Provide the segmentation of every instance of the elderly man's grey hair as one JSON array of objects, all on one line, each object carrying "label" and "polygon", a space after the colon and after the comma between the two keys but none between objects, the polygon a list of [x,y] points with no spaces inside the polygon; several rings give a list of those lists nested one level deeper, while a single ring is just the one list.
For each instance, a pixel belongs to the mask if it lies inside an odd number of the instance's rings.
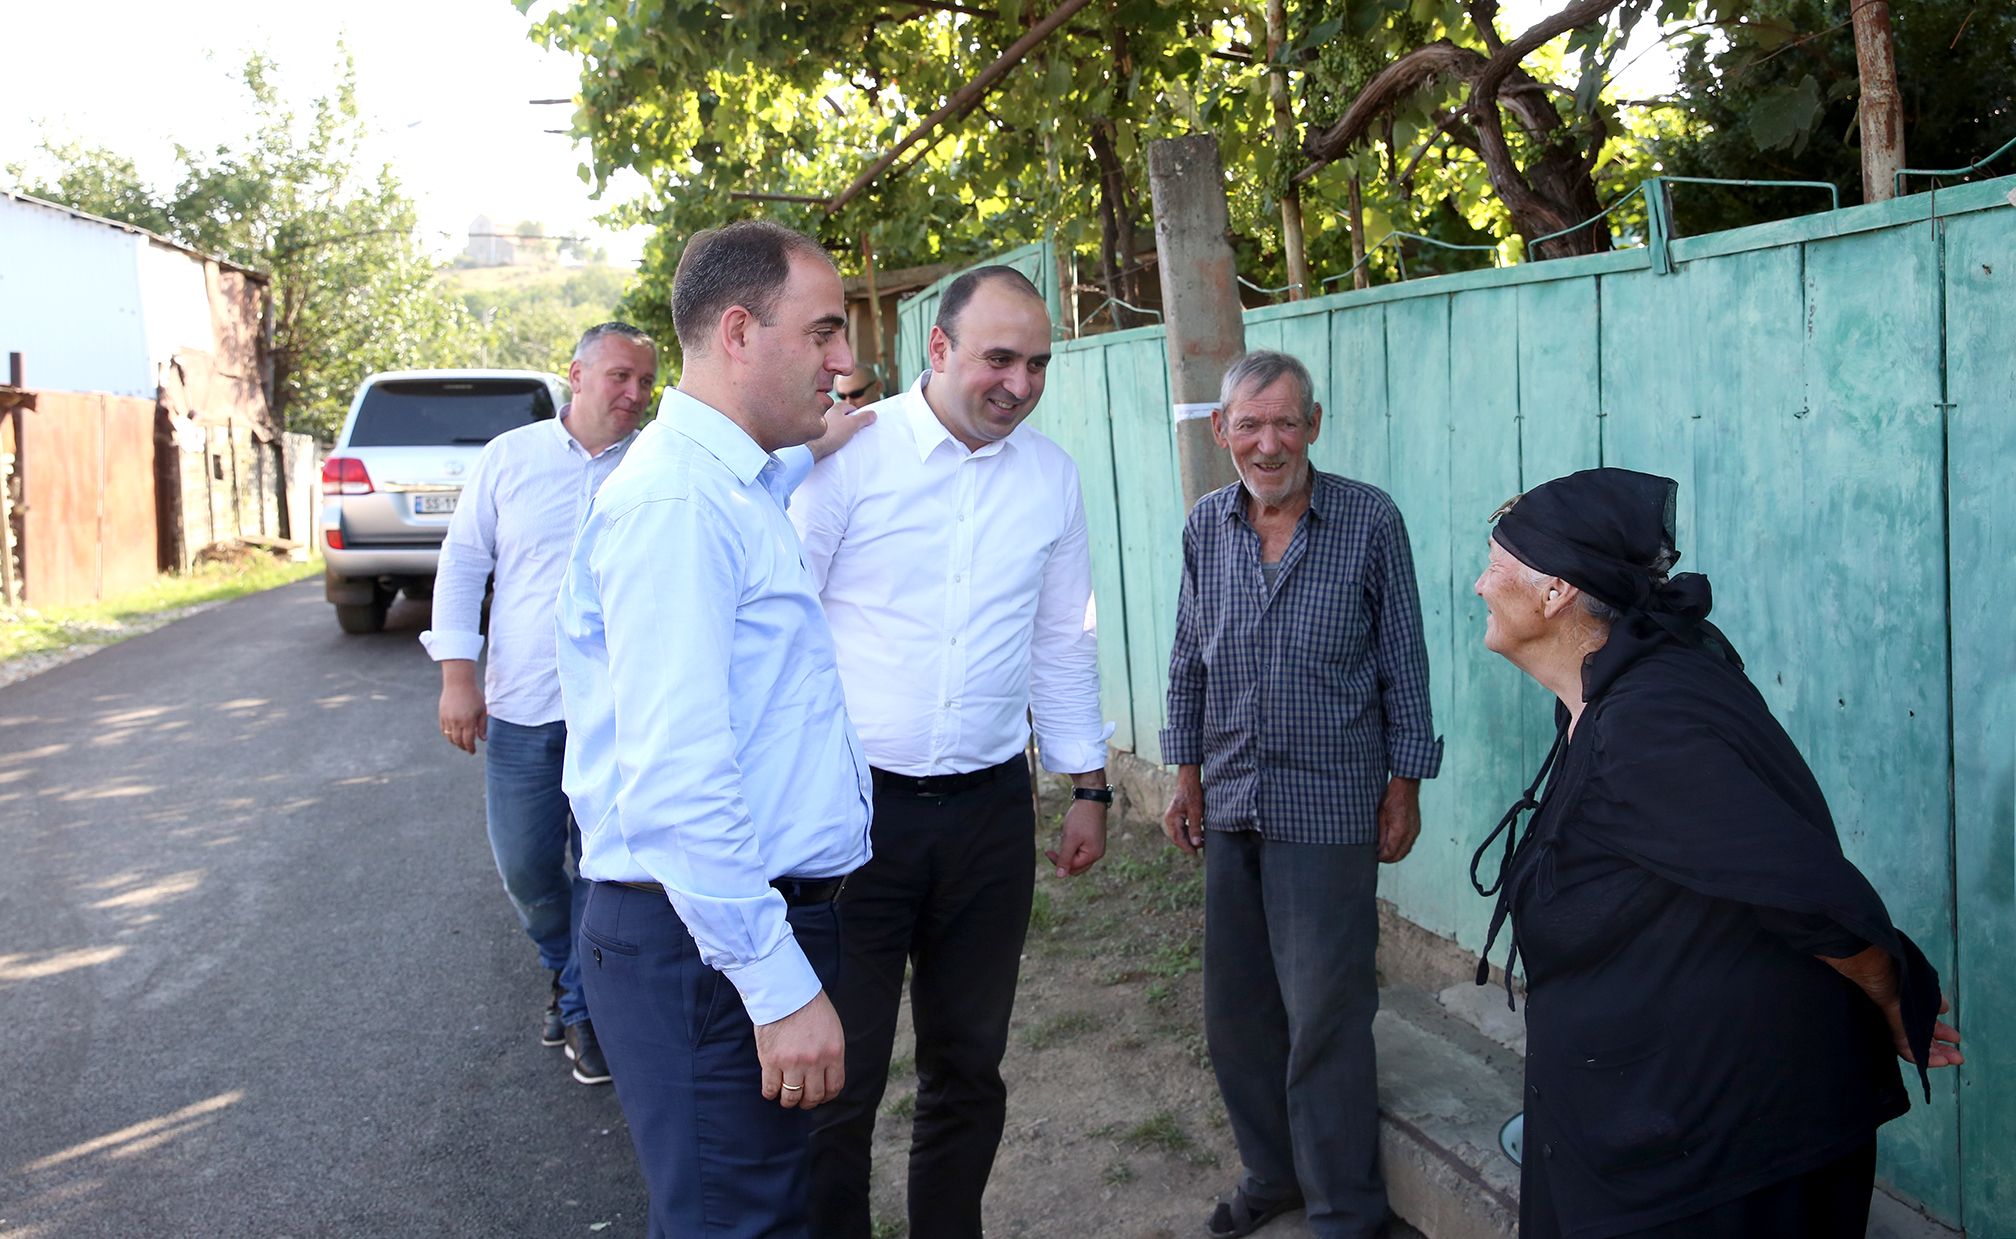
[{"label": "elderly man's grey hair", "polygon": [[1224,373],[1221,389],[1221,406],[1228,414],[1236,398],[1266,390],[1284,376],[1291,376],[1299,392],[1301,410],[1305,424],[1311,419],[1314,407],[1313,383],[1307,367],[1296,357],[1282,352],[1262,349],[1249,351],[1233,362]]},{"label": "elderly man's grey hair", "polygon": [[573,360],[580,360],[586,357],[594,344],[605,337],[618,336],[656,350],[655,340],[650,335],[634,325],[619,321],[610,321],[593,326],[582,335],[572,355]]}]

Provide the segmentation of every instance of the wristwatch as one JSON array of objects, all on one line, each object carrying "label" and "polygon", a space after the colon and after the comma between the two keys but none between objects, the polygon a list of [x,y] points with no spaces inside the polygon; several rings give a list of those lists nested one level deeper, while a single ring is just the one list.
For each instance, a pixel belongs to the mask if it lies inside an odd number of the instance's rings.
[{"label": "wristwatch", "polygon": [[1073,788],[1073,799],[1094,801],[1109,805],[1113,804],[1114,796],[1114,789],[1110,784],[1100,788],[1078,787]]}]

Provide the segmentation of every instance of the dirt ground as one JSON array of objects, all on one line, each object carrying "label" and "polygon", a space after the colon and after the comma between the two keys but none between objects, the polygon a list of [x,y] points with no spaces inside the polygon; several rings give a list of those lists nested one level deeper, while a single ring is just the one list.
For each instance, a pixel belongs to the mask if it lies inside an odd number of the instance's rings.
[{"label": "dirt ground", "polygon": [[[1167,844],[1158,825],[1139,814],[1112,818],[1107,857],[1081,879],[1061,880],[1037,857],[1038,886],[1004,1074],[1009,1091],[1006,1132],[985,1199],[985,1230],[990,1239],[1086,1237],[1100,1239],[1186,1239],[1201,1235],[1216,1198],[1232,1189],[1241,1167],[1205,1051],[1201,992],[1202,866]],[[905,1236],[906,1156],[915,1096],[907,1002],[891,1082],[875,1132],[873,1193],[877,1239]],[[1055,825],[1067,801],[1046,794],[1042,846],[1055,846]],[[1308,1235],[1298,1212],[1256,1233],[1274,1239]],[[1394,1239],[1420,1239],[1417,1233],[1398,1224]]]}]

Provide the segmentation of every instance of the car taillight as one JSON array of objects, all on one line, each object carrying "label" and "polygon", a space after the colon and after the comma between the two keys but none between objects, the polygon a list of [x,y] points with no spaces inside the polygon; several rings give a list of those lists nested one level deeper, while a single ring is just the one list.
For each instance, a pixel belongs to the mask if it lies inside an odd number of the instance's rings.
[{"label": "car taillight", "polygon": [[325,461],[322,473],[322,480],[325,494],[338,494],[347,495],[372,493],[373,486],[364,462],[360,459],[332,456]]},{"label": "car taillight", "polygon": [[330,528],[325,531],[327,544],[332,549],[340,550],[344,549],[343,536],[339,528]]}]

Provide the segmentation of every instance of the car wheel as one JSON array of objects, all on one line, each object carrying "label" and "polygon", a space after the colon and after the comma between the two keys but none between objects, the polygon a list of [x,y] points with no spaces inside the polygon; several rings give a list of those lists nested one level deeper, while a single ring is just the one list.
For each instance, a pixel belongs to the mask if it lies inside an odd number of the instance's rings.
[{"label": "car wheel", "polygon": [[335,611],[340,628],[347,634],[367,634],[381,632],[385,625],[390,599],[366,604],[335,604]]}]

